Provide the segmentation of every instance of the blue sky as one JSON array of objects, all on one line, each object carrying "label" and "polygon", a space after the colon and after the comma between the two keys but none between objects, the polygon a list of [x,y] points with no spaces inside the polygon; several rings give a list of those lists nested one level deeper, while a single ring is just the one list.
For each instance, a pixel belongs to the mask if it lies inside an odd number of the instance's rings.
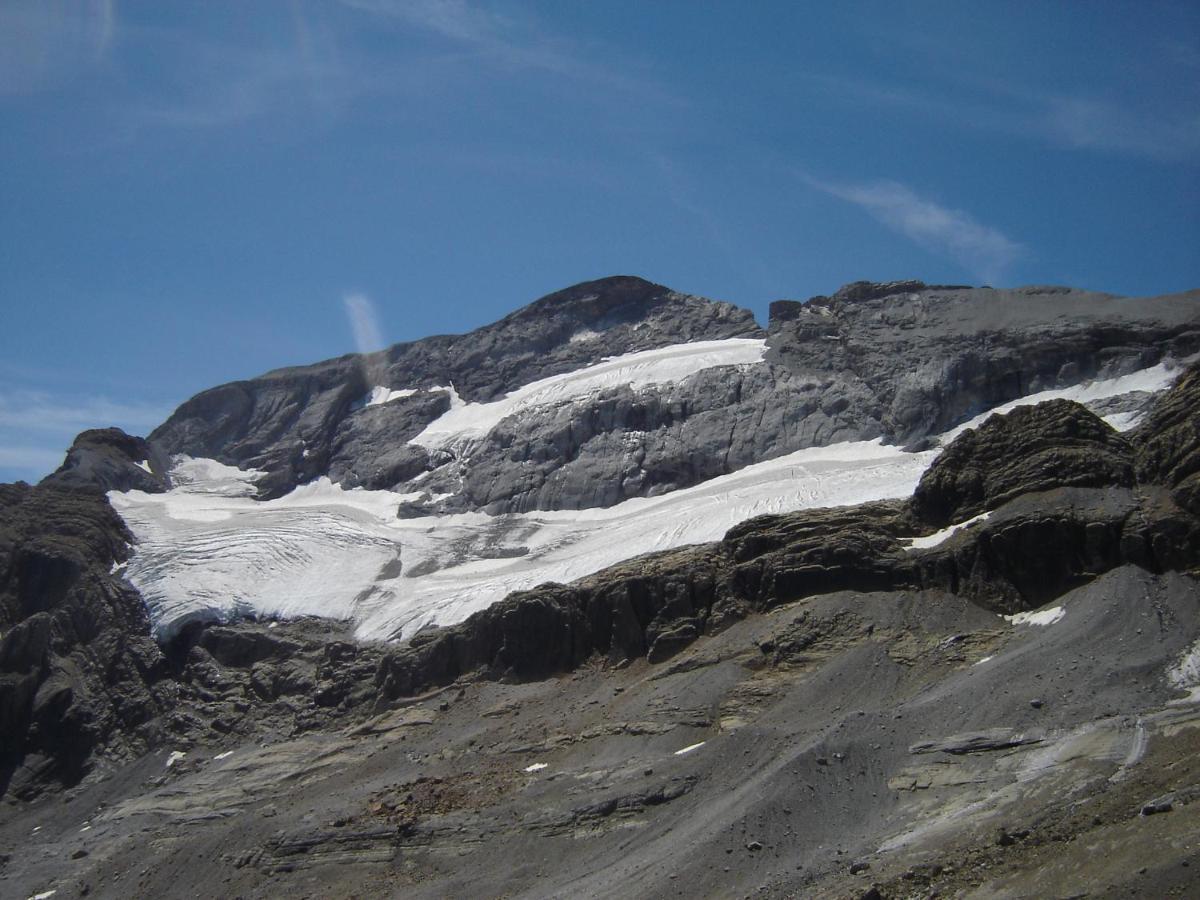
[{"label": "blue sky", "polygon": [[143,435],[189,395],[215,384],[353,351],[359,339],[387,343],[482,325],[545,293],[593,277],[626,272],[752,308],[763,322],[771,299],[809,297],[861,278],[997,284],[1060,283],[1137,296],[1200,287],[1200,11],[1196,3],[877,3],[384,0],[305,2],[6,2],[0,11],[0,479],[36,478],[55,467],[75,431],[113,423]]}]

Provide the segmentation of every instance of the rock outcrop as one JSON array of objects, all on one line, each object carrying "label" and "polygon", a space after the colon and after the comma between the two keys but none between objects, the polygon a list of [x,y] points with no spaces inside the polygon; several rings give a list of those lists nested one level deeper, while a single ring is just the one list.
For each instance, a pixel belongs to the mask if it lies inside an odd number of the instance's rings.
[{"label": "rock outcrop", "polygon": [[0,706],[0,793],[30,794],[47,782],[77,782],[101,747],[109,758],[121,759],[145,748],[156,718],[169,706],[169,697],[155,688],[165,673],[163,654],[150,636],[148,613],[137,591],[110,574],[112,566],[126,559],[130,537],[123,523],[98,491],[63,488],[55,484],[32,487],[21,483],[0,486]]},{"label": "rock outcrop", "polygon": [[1155,481],[1170,487],[1175,501],[1195,514],[1200,515],[1200,370],[1194,367],[1181,377],[1174,389],[1155,406],[1132,437],[1139,447],[1136,463],[1139,478],[1144,481]]},{"label": "rock outcrop", "polygon": [[113,490],[123,491],[140,490],[152,493],[164,491],[167,487],[166,474],[169,468],[169,460],[145,439],[129,435],[117,427],[84,431],[74,441],[59,469],[43,480],[43,484],[67,488],[78,488],[104,491]]},{"label": "rock outcrop", "polygon": [[913,512],[924,521],[939,528],[993,510],[1022,494],[1068,487],[1129,487],[1134,483],[1133,452],[1128,442],[1080,404],[1063,400],[1054,400],[991,417],[978,428],[963,433],[933,462],[913,494]]},{"label": "rock outcrop", "polygon": [[[585,283],[547,296],[497,322],[464,335],[430,337],[366,356],[354,355],[306,367],[277,370],[257,379],[220,386],[191,398],[149,437],[166,452],[212,457],[226,463],[262,469],[270,474],[260,484],[264,498],[278,495],[323,473],[348,486],[399,488],[415,476],[447,461],[403,444],[448,407],[450,387],[466,402],[489,402],[531,381],[584,367],[606,357],[704,339],[756,336],[762,333],[749,312],[730,305],[682,295],[639,278],[621,276]],[[376,386],[417,392],[381,405],[364,407],[363,399]]]}]

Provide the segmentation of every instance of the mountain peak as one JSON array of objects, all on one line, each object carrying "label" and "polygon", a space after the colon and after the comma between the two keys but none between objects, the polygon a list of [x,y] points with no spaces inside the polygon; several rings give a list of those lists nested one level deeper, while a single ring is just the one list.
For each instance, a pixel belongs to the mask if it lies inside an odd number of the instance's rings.
[{"label": "mountain peak", "polygon": [[619,309],[628,308],[631,313],[652,307],[673,293],[669,288],[637,276],[616,275],[579,283],[544,296],[500,320],[504,322],[549,314],[566,314],[583,321],[600,319]]}]

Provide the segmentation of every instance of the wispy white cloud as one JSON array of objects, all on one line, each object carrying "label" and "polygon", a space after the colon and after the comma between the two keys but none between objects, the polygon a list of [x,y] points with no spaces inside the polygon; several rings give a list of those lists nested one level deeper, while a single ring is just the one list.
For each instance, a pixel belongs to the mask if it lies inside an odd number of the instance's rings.
[{"label": "wispy white cloud", "polygon": [[[682,100],[655,82],[635,60],[623,59],[620,66],[596,62],[586,48],[549,30],[537,19],[527,13],[519,18],[514,15],[503,15],[466,0],[341,0],[342,5],[403,27],[424,31],[474,51],[481,58],[488,59],[510,69],[538,71],[664,103],[682,105]],[[607,48],[608,56],[615,54],[613,48]]]},{"label": "wispy white cloud", "polygon": [[1040,113],[1023,124],[1028,130],[1070,147],[1123,153],[1167,161],[1192,159],[1200,162],[1200,105],[1171,113],[1132,109],[1112,102],[1091,98],[1067,96],[1046,96],[1039,99]]},{"label": "wispy white cloud", "polygon": [[126,118],[134,128],[153,124],[192,129],[204,129],[239,124],[266,114],[287,114],[304,104],[304,111],[329,111],[367,90],[365,80],[357,82],[352,74],[311,49],[302,54],[293,47],[283,49],[243,48],[187,41],[178,48],[177,71],[182,73],[175,86],[138,99],[128,105]]},{"label": "wispy white cloud", "polygon": [[381,330],[378,323],[378,317],[373,302],[364,294],[357,293],[344,296],[343,301],[358,352],[366,355],[384,348],[384,343]]},{"label": "wispy white cloud", "polygon": [[401,20],[452,39],[482,44],[505,44],[504,33],[513,27],[511,19],[461,0],[341,0],[344,6],[364,12]]},{"label": "wispy white cloud", "polygon": [[36,0],[10,0],[0,6],[0,95],[24,94],[55,87],[63,81],[103,59],[111,46],[116,25],[116,12],[113,0],[87,0],[69,4],[40,2]]},{"label": "wispy white cloud", "polygon": [[825,181],[804,172],[798,175],[808,185],[829,195],[860,207],[883,225],[903,235],[929,251],[950,258],[986,282],[993,283],[999,280],[1007,268],[1028,252],[1024,247],[995,228],[979,222],[967,212],[947,207],[919,195],[909,187],[893,181],[880,181],[862,184],[848,184]]},{"label": "wispy white cloud", "polygon": [[171,411],[158,404],[130,403],[115,401],[105,397],[69,397],[40,391],[0,389],[0,429],[28,432],[76,432],[90,428],[117,425],[124,428],[148,430],[160,423]]},{"label": "wispy white cloud", "polygon": [[0,479],[16,477],[36,480],[60,465],[68,447],[79,432],[92,428],[118,426],[131,433],[144,435],[165,419],[171,410],[161,404],[116,401],[102,396],[76,396],[20,388],[0,387],[0,471]]},{"label": "wispy white cloud", "polygon": [[[27,94],[57,88],[70,81],[98,98],[89,107],[105,125],[101,145],[122,145],[163,129],[212,130],[265,121],[324,125],[366,98],[376,101],[409,97],[418,104],[500,78],[522,78],[546,91],[572,91],[578,101],[600,102],[621,95],[613,104],[628,112],[630,95],[642,102],[679,103],[634,60],[612,61],[617,52],[609,46],[602,55],[552,31],[529,11],[506,16],[465,0],[347,0],[328,5],[291,4],[287,10],[263,8],[251,19],[256,28],[233,31],[226,16],[205,17],[200,28],[154,25],[118,15],[114,0],[93,0],[69,7],[32,0],[14,0],[13,5],[0,5],[0,94]],[[378,37],[385,28],[404,37],[403,52],[385,48]],[[371,114],[393,108],[377,102]]]},{"label": "wispy white cloud", "polygon": [[954,89],[936,93],[895,83],[883,84],[853,76],[811,75],[807,80],[819,94],[836,103],[851,102],[913,113],[965,128],[1002,134],[1064,148],[1104,152],[1165,162],[1200,161],[1200,97],[1174,107],[1136,107],[1115,99],[1042,90],[1010,83],[963,77]]}]

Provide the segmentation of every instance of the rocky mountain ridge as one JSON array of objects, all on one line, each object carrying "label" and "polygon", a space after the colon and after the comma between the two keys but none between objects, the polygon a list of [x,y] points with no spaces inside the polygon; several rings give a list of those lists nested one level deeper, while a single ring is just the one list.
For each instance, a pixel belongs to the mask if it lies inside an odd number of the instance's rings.
[{"label": "rocky mountain ridge", "polygon": [[[1129,372],[1200,351],[1195,295],[1131,299],[1059,288],[985,289],[927,286],[920,282],[855,283],[827,298],[776,302],[765,335],[745,309],[676,293],[641,279],[621,276],[582,284],[546,297],[491,325],[459,337],[432,337],[367,356],[355,355],[214,388],[186,401],[148,440],[163,455],[182,453],[265,471],[259,495],[272,498],[322,474],[347,487],[383,488],[424,495],[418,510],[443,513],[483,508],[490,513],[583,508],[679,489],[802,448],[878,437],[910,444],[1003,402],[1035,392]],[[735,337],[765,337],[768,349],[765,365],[709,368],[681,381],[644,389],[614,386],[579,401],[512,415],[468,448],[425,448],[411,441],[452,404],[451,389],[465,403],[489,402],[522,386],[614,356],[688,342]],[[408,394],[381,404],[363,405],[375,386]]]},{"label": "rocky mountain ridge", "polygon": [[[0,486],[0,893],[181,896],[202,882],[205,896],[281,894],[441,895],[588,896],[760,893],[767,896],[1033,896],[1047,892],[1184,896],[1193,887],[1200,793],[1196,579],[1200,563],[1200,366],[1192,365],[1159,397],[1130,392],[1086,406],[1060,399],[994,416],[950,440],[906,499],[761,516],[732,527],[722,540],[635,557],[573,582],[523,590],[453,626],[424,632],[401,644],[356,641],[343,624],[315,619],[192,624],[156,645],[143,601],[121,574],[133,537],[103,492],[166,490],[172,452],[193,452],[263,469],[262,497],[314,476],[384,471],[400,455],[419,456],[425,494],[404,515],[482,508],[494,513],[608,504],[693,484],[797,447],[865,437],[915,444],[1001,402],[1094,378],[1119,376],[1195,354],[1200,333],[1198,293],[1136,302],[1052,287],[999,291],[905,283],[849,285],[831,298],[775,303],[766,335],[737,308],[683,297],[638,279],[610,279],[559,292],[469,337],[481,356],[469,361],[448,337],[278,373],[197,395],[145,441],[110,429],[82,434],[61,469],[37,486]],[[616,386],[503,420],[457,459],[406,442],[458,401],[482,402],[610,355],[737,338],[767,340],[764,363],[713,366],[642,391]],[[359,405],[374,386],[414,393],[374,406]],[[642,434],[637,470],[627,471],[632,433]],[[1119,433],[1096,414],[1142,420]]]}]

